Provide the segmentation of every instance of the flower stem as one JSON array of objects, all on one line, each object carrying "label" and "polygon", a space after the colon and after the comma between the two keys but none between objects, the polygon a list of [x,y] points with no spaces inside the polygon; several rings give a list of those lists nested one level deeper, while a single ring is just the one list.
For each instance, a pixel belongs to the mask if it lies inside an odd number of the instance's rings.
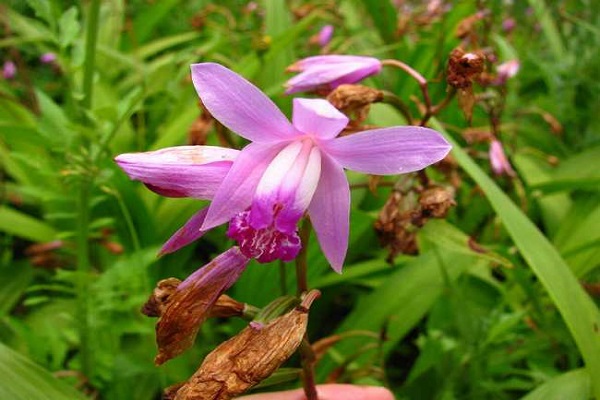
[{"label": "flower stem", "polygon": [[[306,333],[299,348],[303,372],[302,377],[304,391],[307,400],[318,400],[314,372],[314,365],[316,358],[313,350],[308,339],[308,335]],[[308,292],[307,269],[307,249],[311,228],[311,224],[309,219],[305,217],[300,232],[300,237],[302,245],[300,252],[296,258],[296,263],[297,291],[299,298],[304,293]]]},{"label": "flower stem", "polygon": [[410,109],[399,97],[392,93],[388,91],[382,90],[384,96],[382,102],[390,105],[397,109],[404,117],[409,125],[413,125],[413,119],[410,113]]},{"label": "flower stem", "polygon": [[297,293],[299,297],[303,293],[308,291],[307,270],[307,251],[308,241],[310,236],[311,226],[310,220],[307,218],[305,218],[302,225],[300,232],[300,236],[302,247],[295,261],[296,270],[297,286]]},{"label": "flower stem", "polygon": [[302,371],[303,371],[302,376],[304,392],[307,400],[318,400],[318,397],[316,389],[316,383],[314,373],[314,366],[316,359],[313,349],[309,342],[306,334],[302,341],[299,348],[301,357]]},{"label": "flower stem", "polygon": [[425,105],[425,113],[419,125],[424,126],[429,119],[433,115],[432,110],[432,105],[431,100],[428,89],[428,82],[419,72],[415,70],[411,67],[404,63],[400,61],[392,59],[387,59],[382,61],[382,65],[386,66],[393,66],[397,68],[401,69],[407,73],[416,80],[421,90],[423,97]]}]

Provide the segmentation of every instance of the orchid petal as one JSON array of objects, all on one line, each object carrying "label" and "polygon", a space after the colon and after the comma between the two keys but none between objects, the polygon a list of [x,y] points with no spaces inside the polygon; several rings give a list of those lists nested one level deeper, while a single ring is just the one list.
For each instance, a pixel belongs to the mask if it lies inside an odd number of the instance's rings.
[{"label": "orchid petal", "polygon": [[325,256],[335,271],[341,273],[348,246],[349,228],[350,193],[348,181],[342,167],[337,162],[326,155],[322,153],[321,179],[308,209],[309,215],[318,240]]},{"label": "orchid petal", "polygon": [[200,229],[207,215],[208,207],[205,207],[197,212],[178,230],[174,233],[168,241],[164,244],[159,253],[159,255],[169,254],[178,250],[203,236],[207,232]]},{"label": "orchid petal", "polygon": [[242,255],[238,247],[233,247],[220,255],[206,265],[196,271],[178,285],[177,290],[168,298],[168,305],[158,321],[156,328],[156,336],[159,352],[155,359],[155,363],[159,365],[180,354],[188,348],[192,346],[201,324],[209,315],[211,309],[221,294],[233,285],[247,266],[249,259]]},{"label": "orchid petal", "polygon": [[409,126],[405,127],[394,127],[365,131],[326,142],[322,145],[328,154],[344,167],[356,171],[372,174],[395,174],[406,173],[420,170],[444,158],[451,149],[451,145],[437,132],[431,129],[420,127]]},{"label": "orchid petal", "polygon": [[272,101],[254,85],[236,73],[218,64],[212,63],[202,63],[191,65],[192,79],[196,90],[204,105],[212,115],[224,125],[241,136],[251,141],[262,142],[278,141],[292,138],[296,135],[296,131],[284,115]]},{"label": "orchid petal", "polygon": [[221,224],[227,221],[240,212],[244,211],[251,203],[257,186],[263,173],[266,169],[271,161],[275,156],[287,143],[280,143],[272,145],[268,145],[256,143],[251,143],[242,150],[219,188],[215,194],[214,198],[209,208],[207,216],[201,229],[206,230]]},{"label": "orchid petal", "polygon": [[339,111],[329,102],[323,99],[306,99],[296,98],[293,102],[293,124],[296,128],[304,133],[314,135],[322,139],[330,139],[335,137],[347,126],[349,119],[344,114]]},{"label": "orchid petal", "polygon": [[[161,195],[171,197],[190,197],[202,199],[211,199],[231,167],[233,161],[240,152],[236,150],[211,146],[178,146],[149,152],[121,154],[115,158],[116,162],[128,175],[132,179],[142,181],[150,189]],[[203,179],[198,179],[199,175]]]},{"label": "orchid petal", "polygon": [[285,83],[287,94],[303,91],[312,91],[321,88],[333,89],[342,84],[349,83],[355,83],[369,76],[379,73],[382,67],[381,61],[375,58],[370,57],[348,56],[339,56],[332,55],[328,56],[316,56],[301,60],[288,68],[288,71],[302,72]]},{"label": "orchid petal", "polygon": [[326,64],[330,65],[351,63],[362,64],[381,64],[381,61],[375,58],[371,57],[347,55],[333,55],[324,55],[308,57],[300,60],[287,68],[288,71],[293,72],[301,71],[307,68]]}]

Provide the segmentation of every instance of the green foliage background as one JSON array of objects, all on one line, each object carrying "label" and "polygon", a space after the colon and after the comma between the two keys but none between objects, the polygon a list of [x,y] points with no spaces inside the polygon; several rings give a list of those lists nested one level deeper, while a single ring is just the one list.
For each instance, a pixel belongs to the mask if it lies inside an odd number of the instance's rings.
[{"label": "green foliage background", "polygon": [[[154,366],[154,322],[138,312],[158,279],[186,276],[231,245],[220,228],[175,254],[156,259],[159,246],[201,206],[196,200],[161,198],[128,179],[111,160],[117,154],[186,144],[188,128],[198,116],[197,97],[189,80],[189,63],[219,61],[256,83],[289,115],[292,99],[283,95],[286,67],[301,57],[318,54],[319,49],[308,45],[309,38],[327,23],[336,26],[331,51],[403,60],[428,78],[434,103],[445,97],[444,71],[449,52],[461,43],[454,34],[459,23],[479,10],[477,2],[453,2],[441,17],[422,25],[415,23],[406,35],[397,35],[398,8],[386,0],[294,1],[264,0],[251,12],[246,1],[126,1],[6,0],[0,4],[3,35],[0,39],[0,58],[17,60],[17,79],[0,81],[0,399],[154,399],[165,386],[187,379],[207,353],[246,324],[239,320],[211,320],[204,325],[193,350],[159,368]],[[316,367],[320,383],[335,375],[338,381],[387,385],[401,399],[600,399],[600,321],[598,301],[600,246],[600,123],[598,118],[600,85],[600,18],[593,0],[506,2],[495,0],[479,4],[489,11],[488,41],[501,60],[520,59],[522,69],[508,84],[501,124],[503,141],[518,175],[514,180],[491,175],[484,146],[467,144],[461,134],[469,125],[455,101],[429,124],[452,140],[462,182],[456,197],[457,204],[446,220],[431,221],[418,233],[419,255],[400,255],[391,266],[373,231],[373,224],[391,189],[353,189],[350,247],[344,274],[331,272],[315,241],[309,245],[309,284],[324,293],[311,311],[309,334],[313,340],[337,333],[343,336]],[[295,287],[291,265],[284,276],[276,265],[252,264],[229,293],[236,299],[261,307]],[[402,73],[387,71],[366,83],[394,92],[417,110],[410,96],[420,96],[417,84]],[[401,115],[388,106],[373,105],[368,123],[381,126],[406,124]],[[298,385],[296,369],[287,369],[273,377],[271,390]],[[30,245],[61,241],[49,260],[35,260]],[[43,52],[56,52],[58,71],[37,61]],[[472,126],[485,127],[489,123],[484,109],[476,106]],[[516,20],[516,29],[508,34],[502,31],[502,21],[510,17]],[[469,238],[475,238],[487,252],[473,251]],[[348,174],[352,183],[366,183],[366,176]],[[430,177],[443,182],[442,175],[431,169]],[[421,2],[410,3],[415,12],[423,9]],[[208,135],[209,144],[219,144],[215,135]],[[554,131],[552,115],[563,129]],[[119,244],[123,254],[109,251]],[[293,358],[287,368],[299,366]]]}]

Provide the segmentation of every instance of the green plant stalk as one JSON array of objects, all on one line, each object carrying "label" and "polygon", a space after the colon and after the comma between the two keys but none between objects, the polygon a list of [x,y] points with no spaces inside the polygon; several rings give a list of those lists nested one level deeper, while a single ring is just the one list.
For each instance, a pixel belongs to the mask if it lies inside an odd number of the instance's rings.
[{"label": "green plant stalk", "polygon": [[92,0],[90,4],[87,25],[85,48],[84,75],[83,76],[83,90],[84,96],[82,105],[86,109],[90,109],[92,104],[93,88],[93,81],[95,69],[95,61],[97,41],[100,6],[101,2],[100,0]]},{"label": "green plant stalk", "polygon": [[458,163],[482,189],[491,205],[501,219],[507,231],[529,266],[544,287],[563,318],[579,349],[591,378],[595,396],[600,399],[600,312],[592,300],[585,292],[568,266],[556,249],[531,221],[457,143],[444,129],[437,119],[431,119],[431,126],[442,133],[453,146],[453,153]]},{"label": "green plant stalk", "polygon": [[89,244],[88,238],[89,234],[89,209],[90,191],[91,183],[88,177],[84,176],[80,182],[79,189],[79,194],[77,206],[78,211],[76,249],[78,278],[77,296],[80,342],[81,372],[89,379],[92,369],[92,362],[90,342],[89,313],[88,295],[89,291],[89,275],[90,271]]},{"label": "green plant stalk", "polygon": [[[92,186],[92,178],[85,173],[79,183],[79,192],[77,206],[77,232],[76,247],[78,282],[77,292],[78,304],[78,315],[80,326],[80,338],[81,372],[89,379],[91,375],[93,362],[92,357],[90,341],[89,310],[89,279],[90,269],[89,234],[90,215],[89,211],[90,194]],[[89,7],[86,37],[83,85],[84,97],[82,103],[84,113],[91,108],[93,92],[93,78],[95,67],[95,57],[99,18],[100,0],[92,0]]]}]

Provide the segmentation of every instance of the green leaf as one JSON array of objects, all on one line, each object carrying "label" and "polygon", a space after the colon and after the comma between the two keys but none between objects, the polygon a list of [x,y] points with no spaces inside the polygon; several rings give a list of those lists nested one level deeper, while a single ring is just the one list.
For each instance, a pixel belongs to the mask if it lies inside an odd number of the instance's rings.
[{"label": "green leaf", "polygon": [[529,266],[547,291],[570,331],[579,349],[594,383],[594,392],[600,399],[600,313],[598,308],[582,288],[575,276],[556,249],[540,231],[497,185],[446,132],[437,120],[432,120],[432,126],[439,131],[445,133],[445,137],[454,145],[453,154],[459,164],[474,180],[481,188],[502,221],[509,234]]},{"label": "green leaf", "polygon": [[396,10],[389,0],[361,0],[366,10],[370,15],[373,20],[375,26],[383,40],[387,43],[390,43],[396,40],[397,20],[397,15]]},{"label": "green leaf", "polygon": [[2,268],[0,268],[0,282],[4,282],[0,286],[0,316],[3,316],[10,312],[23,294],[32,280],[33,270],[31,266],[25,261],[13,262]]},{"label": "green leaf", "polygon": [[65,48],[72,44],[79,35],[81,28],[78,19],[78,12],[77,8],[73,6],[63,13],[59,20],[59,43],[61,48]]},{"label": "green leaf", "polygon": [[136,39],[139,43],[143,43],[151,34],[164,17],[169,15],[169,11],[176,6],[177,6],[180,0],[163,0],[149,7],[143,7],[139,9],[144,11],[138,13],[135,18],[133,25]]},{"label": "green leaf", "polygon": [[54,19],[52,13],[52,9],[50,0],[25,0],[34,11],[36,16],[45,21],[51,26],[55,25],[54,24]]},{"label": "green leaf", "polygon": [[83,400],[86,398],[74,389],[53,376],[46,370],[37,365],[27,358],[1,343],[0,344],[0,399],[23,400],[41,399],[48,400]]},{"label": "green leaf", "polygon": [[[450,252],[444,254],[443,260],[438,255],[436,249],[423,254],[404,265],[396,265],[393,272],[389,274],[381,285],[369,295],[364,297],[348,316],[337,330],[338,333],[354,330],[363,330],[380,331],[384,325],[388,324],[384,351],[389,352],[423,317],[442,293],[447,283],[445,279],[455,280],[472,262],[472,257]],[[336,349],[347,355],[352,354],[356,349],[356,342],[351,340],[345,340],[336,345]],[[324,359],[319,366],[320,379],[324,379],[334,366],[330,359]],[[386,265],[385,260],[379,259],[381,265]],[[446,272],[445,276],[442,271]]]},{"label": "green leaf", "polygon": [[590,376],[587,370],[582,368],[568,372],[553,378],[543,384],[525,396],[520,400],[587,400],[591,398],[591,387]]},{"label": "green leaf", "polygon": [[57,234],[52,227],[41,221],[21,212],[5,206],[0,206],[0,230],[7,233],[37,242],[44,242],[53,240]]}]

